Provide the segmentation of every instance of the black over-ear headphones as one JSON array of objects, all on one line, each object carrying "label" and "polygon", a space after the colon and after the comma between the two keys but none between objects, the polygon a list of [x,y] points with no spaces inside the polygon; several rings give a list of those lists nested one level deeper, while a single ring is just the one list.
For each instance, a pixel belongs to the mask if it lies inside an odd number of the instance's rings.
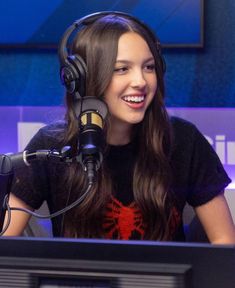
[{"label": "black over-ear headphones", "polygon": [[84,26],[90,25],[100,18],[107,15],[114,15],[123,16],[130,19],[134,21],[143,27],[149,34],[156,44],[157,50],[158,51],[160,64],[163,72],[165,72],[166,68],[165,62],[163,57],[161,54],[161,48],[160,41],[156,37],[152,31],[142,22],[136,18],[128,14],[123,12],[113,11],[102,11],[104,12],[99,12],[88,15],[74,22],[71,26],[67,28],[60,42],[58,50],[60,65],[60,76],[62,83],[66,88],[68,93],[73,95],[74,99],[79,99],[80,97],[84,97],[86,92],[86,82],[87,68],[85,63],[81,56],[77,55],[70,55],[68,48],[68,41],[71,36],[75,31],[80,29]]}]

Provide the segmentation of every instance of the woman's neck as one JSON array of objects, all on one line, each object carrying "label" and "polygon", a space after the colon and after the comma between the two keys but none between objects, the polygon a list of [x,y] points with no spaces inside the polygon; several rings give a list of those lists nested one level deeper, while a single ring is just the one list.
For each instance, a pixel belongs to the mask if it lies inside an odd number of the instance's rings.
[{"label": "woman's neck", "polygon": [[108,132],[107,139],[107,143],[111,145],[124,145],[130,143],[131,139],[133,125],[126,124],[128,125],[123,124],[123,125],[118,124],[118,125],[112,122],[111,125],[110,129]]}]

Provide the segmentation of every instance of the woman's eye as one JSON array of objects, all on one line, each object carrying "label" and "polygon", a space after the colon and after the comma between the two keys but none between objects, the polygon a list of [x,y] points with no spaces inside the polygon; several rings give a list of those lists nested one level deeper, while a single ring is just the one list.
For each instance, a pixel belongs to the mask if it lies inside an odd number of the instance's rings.
[{"label": "woman's eye", "polygon": [[148,66],[147,64],[145,68],[146,70],[152,72],[150,71],[155,71],[155,64],[149,64]]},{"label": "woman's eye", "polygon": [[128,69],[128,67],[118,67],[114,69],[114,72],[117,73],[121,74],[126,72]]}]

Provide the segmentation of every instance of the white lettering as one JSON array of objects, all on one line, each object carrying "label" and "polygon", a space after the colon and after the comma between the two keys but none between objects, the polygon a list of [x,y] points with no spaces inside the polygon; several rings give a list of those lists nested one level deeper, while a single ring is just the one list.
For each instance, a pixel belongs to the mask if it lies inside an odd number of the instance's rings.
[{"label": "white lettering", "polygon": [[223,165],[224,164],[226,163],[226,150],[225,139],[225,135],[216,135],[215,138],[216,139],[215,144],[215,149]]},{"label": "white lettering", "polygon": [[229,141],[227,143],[227,164],[230,165],[235,165],[235,142]]},{"label": "white lettering", "polygon": [[204,135],[208,142],[212,145],[220,159],[222,164],[225,165],[235,165],[235,141],[226,141],[226,136],[224,135],[215,135],[215,139],[212,138],[206,135]]}]

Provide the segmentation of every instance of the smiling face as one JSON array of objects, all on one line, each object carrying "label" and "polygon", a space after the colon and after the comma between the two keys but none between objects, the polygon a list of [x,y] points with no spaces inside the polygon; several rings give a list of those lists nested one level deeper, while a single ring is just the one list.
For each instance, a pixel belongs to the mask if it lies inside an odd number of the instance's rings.
[{"label": "smiling face", "polygon": [[[122,35],[119,40],[117,57],[112,78],[110,83],[104,94],[104,99],[108,106],[111,117],[111,128],[110,137],[112,139],[115,133],[124,134],[129,134],[129,135],[119,135],[129,138],[132,125],[139,123],[143,120],[146,110],[150,104],[155,94],[157,87],[157,78],[155,68],[155,62],[152,54],[146,42],[139,34],[132,32],[127,32]],[[109,138],[109,142],[114,142],[110,139]]]}]

